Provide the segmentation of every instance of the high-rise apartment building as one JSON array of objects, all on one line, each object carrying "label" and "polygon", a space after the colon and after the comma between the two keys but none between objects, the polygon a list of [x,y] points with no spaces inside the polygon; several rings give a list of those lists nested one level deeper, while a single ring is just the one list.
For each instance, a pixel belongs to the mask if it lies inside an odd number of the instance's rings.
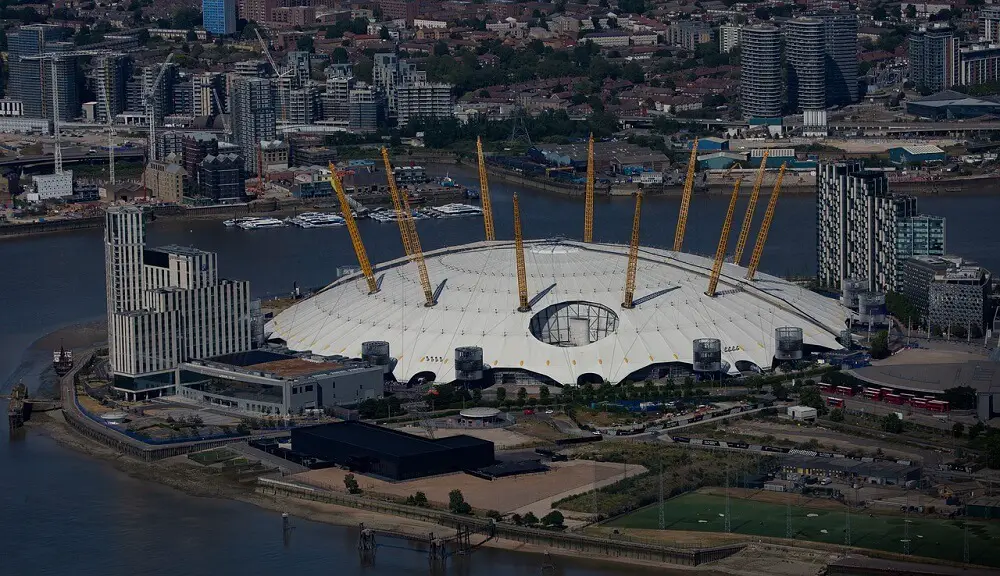
[{"label": "high-rise apartment building", "polygon": [[711,26],[705,22],[694,20],[678,20],[670,25],[667,32],[667,38],[669,43],[693,51],[701,44],[712,42],[713,38],[713,32]]},{"label": "high-rise apartment building", "polygon": [[204,29],[213,35],[225,36],[235,34],[236,30],[237,17],[236,0],[202,0],[203,24]]},{"label": "high-rise apartment building", "polygon": [[375,88],[360,81],[349,93],[349,129],[354,132],[368,133],[377,131],[379,121],[385,109],[385,100]]},{"label": "high-rise apartment building", "polygon": [[960,57],[959,40],[950,27],[939,25],[928,27],[924,27],[909,36],[909,68],[910,80],[918,89],[935,92],[947,89],[960,83]]},{"label": "high-rise apartment building", "polygon": [[742,27],[741,25],[722,25],[719,29],[719,45],[720,53],[728,53],[739,44],[740,32]]},{"label": "high-rise apartment building", "polygon": [[973,86],[1000,81],[1000,45],[992,44],[990,45],[974,45],[960,48],[960,61],[959,84],[966,86]]},{"label": "high-rise apartment building", "polygon": [[[9,85],[7,92],[9,98],[23,102],[23,116],[31,118],[53,118],[53,63],[49,60],[29,60],[25,58],[50,53],[69,52],[75,49],[74,43],[61,41],[67,37],[68,29],[58,26],[43,24],[34,24],[21,27],[7,34],[9,73],[8,77]],[[77,117],[80,110],[80,104],[76,81],[77,63],[74,57],[55,60],[54,88],[58,102],[60,120],[69,121]]]},{"label": "high-rise apartment building", "polygon": [[232,91],[231,118],[234,141],[240,148],[245,171],[255,173],[259,146],[262,141],[274,140],[276,136],[276,120],[271,81],[267,79],[237,76],[232,79]]},{"label": "high-rise apartment building", "polygon": [[990,43],[1000,43],[1000,5],[989,5],[981,6],[979,12],[979,27],[980,41]]},{"label": "high-rise apartment building", "polygon": [[741,82],[740,89],[741,109],[744,118],[773,118],[781,116],[782,102],[781,31],[776,27],[767,23],[744,27],[741,31]]},{"label": "high-rise apartment building", "polygon": [[826,47],[825,53],[826,73],[826,106],[853,104],[859,100],[858,70],[858,19],[856,14],[851,12],[820,13],[813,17],[821,20],[824,24]]},{"label": "high-rise apartment building", "polygon": [[788,66],[788,100],[790,110],[803,110],[803,125],[808,126],[826,126],[826,67],[825,63],[826,41],[823,21],[815,18],[797,18],[786,22],[786,50]]},{"label": "high-rise apartment building", "polygon": [[348,121],[350,112],[350,91],[354,88],[356,81],[352,76],[344,75],[335,75],[327,77],[326,90],[321,97],[322,111],[325,120],[340,121]]},{"label": "high-rise apartment building", "polygon": [[885,173],[865,170],[861,162],[821,163],[817,173],[817,275],[821,285],[833,288],[839,287],[844,278],[866,279],[870,291],[899,290],[902,284],[904,263],[907,258],[925,255],[940,255],[944,253],[944,219],[917,214],[917,198],[890,194]]},{"label": "high-rise apartment building", "polygon": [[384,94],[387,101],[388,109],[391,114],[396,114],[398,106],[398,87],[415,84],[422,84],[427,82],[427,75],[425,71],[418,70],[416,64],[399,59],[395,53],[378,53],[374,55],[373,82],[374,86]]},{"label": "high-rise apartment building", "polygon": [[130,56],[106,56],[92,70],[91,77],[94,92],[98,98],[98,105],[96,109],[96,118],[99,123],[107,123],[107,115],[105,110],[104,101],[106,97],[112,118],[126,110],[127,84],[132,74],[133,62]]},{"label": "high-rise apartment building", "polygon": [[288,110],[287,121],[294,124],[312,124],[319,118],[319,114],[321,109],[318,89],[313,85],[308,85],[301,88],[291,90],[288,95]]},{"label": "high-rise apartment building", "polygon": [[191,81],[192,99],[192,114],[196,117],[212,116],[225,113],[226,110],[219,110],[219,104],[225,106],[224,93],[224,76],[216,72],[206,72],[192,76]]},{"label": "high-rise apartment building", "polygon": [[451,117],[454,112],[453,107],[452,86],[448,84],[424,82],[404,85],[397,88],[397,124],[404,127],[410,120],[417,118],[432,118]]}]

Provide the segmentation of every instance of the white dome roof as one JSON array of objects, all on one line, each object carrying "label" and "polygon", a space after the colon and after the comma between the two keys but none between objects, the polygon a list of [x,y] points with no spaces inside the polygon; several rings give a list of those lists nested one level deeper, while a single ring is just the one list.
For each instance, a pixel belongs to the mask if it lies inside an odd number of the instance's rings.
[{"label": "white dome roof", "polygon": [[[375,274],[380,283],[380,292],[368,296],[366,283],[359,274],[341,278],[316,295],[281,312],[268,326],[270,337],[283,339],[290,349],[324,355],[360,356],[362,341],[388,340],[391,354],[399,360],[393,372],[400,382],[429,371],[441,382],[455,380],[454,348],[466,346],[481,347],[485,364],[492,368],[522,369],[546,376],[557,382],[575,384],[583,373],[616,382],[651,364],[693,362],[692,340],[703,338],[721,339],[723,361],[733,368],[738,361],[748,361],[765,368],[773,364],[775,327],[791,326],[803,328],[803,343],[838,350],[837,336],[844,325],[846,311],[837,302],[781,279],[758,272],[755,282],[745,281],[745,268],[726,264],[714,299],[704,295],[713,261],[704,257],[645,247],[640,249],[633,309],[622,309],[628,246],[559,240],[524,242],[530,312],[517,312],[518,294],[513,241],[480,242],[428,252],[425,257],[432,287],[440,291],[437,306],[426,308],[416,265],[402,258],[376,266]],[[591,317],[581,327],[579,317]]]}]

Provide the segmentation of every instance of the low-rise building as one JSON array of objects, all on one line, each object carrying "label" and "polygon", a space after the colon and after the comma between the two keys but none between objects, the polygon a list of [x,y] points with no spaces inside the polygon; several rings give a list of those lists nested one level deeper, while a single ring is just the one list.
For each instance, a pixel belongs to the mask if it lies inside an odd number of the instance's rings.
[{"label": "low-rise building", "polygon": [[185,169],[178,162],[170,162],[165,161],[152,161],[148,164],[144,173],[145,186],[149,189],[150,196],[161,202],[168,203],[180,203],[184,195],[184,180],[187,176]]},{"label": "low-rise building", "polygon": [[198,183],[201,195],[217,202],[242,202],[246,199],[245,186],[245,177],[242,158],[236,154],[221,154],[217,156],[208,155],[198,166]]},{"label": "low-rise building", "polygon": [[888,150],[890,161],[895,164],[908,165],[919,165],[931,163],[941,163],[947,160],[947,154],[940,148],[933,145],[907,145],[905,146],[893,147]]},{"label": "low-rise building", "polygon": [[787,408],[787,416],[793,420],[802,421],[815,421],[818,416],[818,411],[814,408],[806,406],[796,405],[798,406],[791,406]]}]

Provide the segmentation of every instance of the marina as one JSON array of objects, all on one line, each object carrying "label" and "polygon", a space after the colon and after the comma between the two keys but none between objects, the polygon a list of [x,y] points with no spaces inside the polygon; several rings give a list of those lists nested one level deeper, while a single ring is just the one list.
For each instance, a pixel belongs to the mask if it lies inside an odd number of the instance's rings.
[{"label": "marina", "polygon": [[[312,228],[328,228],[345,226],[345,219],[338,214],[321,212],[305,212],[282,220],[268,217],[243,217],[223,221],[224,227],[251,230],[266,228],[275,228],[290,225],[305,229]],[[481,217],[483,212],[480,207],[468,204],[451,203],[440,206],[415,208],[411,212],[413,220],[444,219],[471,217]],[[356,219],[368,218],[378,223],[395,223],[400,219],[397,210],[380,207],[370,211],[351,212]]]},{"label": "marina", "polygon": [[284,222],[303,228],[314,228],[343,226],[346,220],[341,216],[332,213],[312,212],[306,212],[293,217],[287,218]]}]

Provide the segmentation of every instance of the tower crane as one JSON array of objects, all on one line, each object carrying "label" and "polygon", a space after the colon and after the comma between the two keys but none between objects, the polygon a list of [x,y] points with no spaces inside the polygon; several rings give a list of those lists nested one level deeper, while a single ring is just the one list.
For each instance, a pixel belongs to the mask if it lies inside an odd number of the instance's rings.
[{"label": "tower crane", "polygon": [[155,134],[155,105],[157,104],[156,91],[158,86],[174,55],[173,53],[169,53],[164,61],[160,66],[159,70],[153,81],[150,85],[144,87],[143,99],[148,125],[149,142],[148,147],[150,161],[158,160],[157,145]]},{"label": "tower crane", "polygon": [[594,154],[594,140],[593,135],[591,133],[588,144],[588,156],[587,173],[585,193],[585,212],[584,235],[584,242],[589,243],[593,241],[594,194],[595,177]]},{"label": "tower crane", "polygon": [[369,260],[353,215],[336,168],[332,162],[328,166],[330,173],[330,183],[334,190],[341,208],[341,211],[350,235],[351,241],[358,259],[359,264],[368,286],[369,295],[377,293],[379,289]]},{"label": "tower crane", "polygon": [[746,279],[752,281],[759,265],[763,249],[774,214],[775,208],[785,172],[787,163],[783,163],[779,171],[767,208],[756,242],[747,271]]},{"label": "tower crane", "polygon": [[115,135],[114,120],[110,106],[111,74],[112,74],[111,65],[112,60],[111,57],[105,57],[104,62],[105,77],[102,85],[103,105],[107,119],[107,123],[109,143],[109,184],[113,185],[116,183],[115,168]]},{"label": "tower crane", "polygon": [[[405,236],[409,236],[410,247],[412,251],[411,258],[417,265],[421,284],[424,294],[426,307],[433,307],[437,302],[431,284],[415,224],[407,196],[396,189],[394,178],[390,168],[387,172],[391,195],[400,199],[404,211],[400,216],[404,222]],[[382,153],[385,164],[389,165],[387,148],[383,148]]]},{"label": "tower crane", "polygon": [[737,243],[734,256],[734,263],[739,265],[746,243],[749,233],[763,180],[766,168],[766,162],[769,154],[770,148],[766,148],[762,157],[760,166],[757,173],[755,183],[749,201],[746,213],[744,217]]},{"label": "tower crane", "polygon": [[398,225],[405,254],[412,260],[413,258],[413,250],[406,221],[404,215],[404,209],[395,180],[387,149],[383,147],[381,151],[391,198],[396,212],[396,220]]},{"label": "tower crane", "polygon": [[691,198],[693,191],[695,173],[697,161],[698,138],[695,138],[692,145],[682,197],[679,215],[674,237],[673,251],[678,252],[682,249]]},{"label": "tower crane", "polygon": [[531,309],[528,299],[523,241],[522,231],[521,227],[519,203],[518,195],[515,193],[513,197],[513,211],[517,273],[519,301],[518,312],[527,312]]},{"label": "tower crane", "polygon": [[710,297],[714,297],[723,266],[734,213],[741,185],[742,179],[737,177],[723,225],[721,234],[718,245],[706,295]]},{"label": "tower crane", "polygon": [[227,140],[231,140],[232,133],[231,129],[231,125],[229,121],[226,117],[225,111],[220,98],[216,89],[214,87],[211,89],[214,100],[219,111],[219,115],[222,120]]},{"label": "tower crane", "polygon": [[281,120],[284,125],[287,121],[287,110],[286,95],[282,85],[282,80],[286,77],[296,73],[294,67],[284,71],[280,71],[275,62],[266,43],[260,34],[258,28],[254,26],[254,32],[262,48],[263,52],[275,75],[277,82],[277,89],[281,104],[282,116]]},{"label": "tower crane", "polygon": [[636,193],[636,198],[632,232],[629,251],[626,278],[624,300],[621,307],[628,309],[634,308],[633,300],[638,257],[639,239],[641,211],[642,197],[642,191]]},{"label": "tower crane", "polygon": [[481,139],[481,137],[477,137],[477,149],[479,168],[480,190],[481,202],[485,228],[485,240],[490,241],[495,240],[494,223],[485,162]]}]

